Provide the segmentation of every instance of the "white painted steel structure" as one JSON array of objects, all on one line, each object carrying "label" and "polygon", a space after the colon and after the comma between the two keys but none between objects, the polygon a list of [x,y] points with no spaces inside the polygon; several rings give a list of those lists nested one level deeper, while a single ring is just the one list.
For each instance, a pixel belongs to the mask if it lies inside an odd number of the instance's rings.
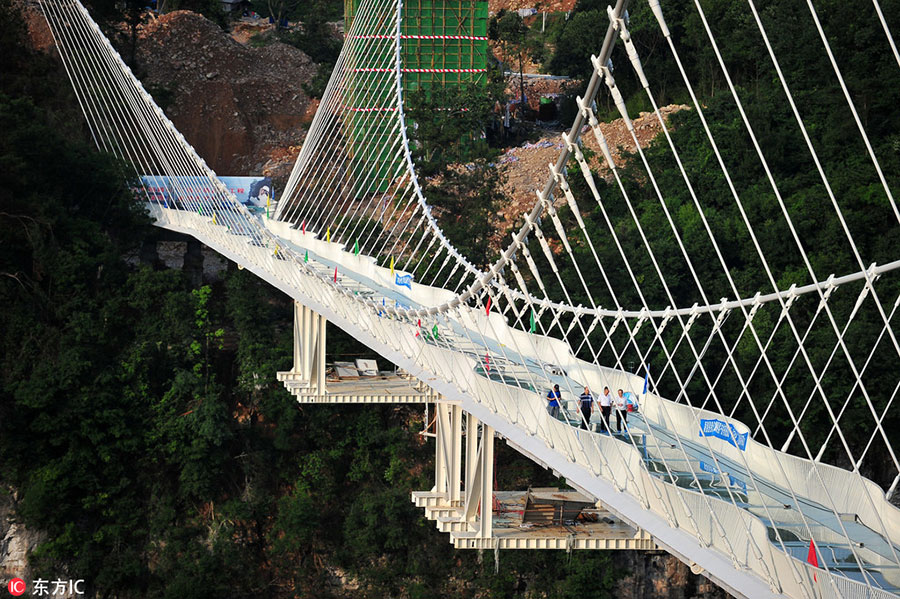
[{"label": "white painted steel structure", "polygon": [[[752,1],[747,1],[828,197],[822,211],[838,222],[858,268],[841,276],[821,276],[810,261],[699,2],[694,4],[770,186],[773,214],[788,225],[785,245],[796,251],[806,283],[783,288],[759,240],[679,56],[658,0],[649,3],[693,101],[693,106],[750,237],[769,288],[754,294],[742,293],[723,256],[720,242],[668,131],[662,127],[712,250],[705,259],[720,264],[730,297],[711,299],[669,210],[646,154],[638,147],[638,156],[660,205],[661,225],[671,227],[684,270],[665,273],[613,161],[592,106],[603,87],[636,136],[608,60],[618,39],[661,122],[662,118],[628,29],[624,0],[609,8],[609,25],[580,109],[532,210],[497,262],[483,270],[472,264],[444,235],[417,182],[406,129],[399,45],[401,0],[369,0],[361,6],[274,220],[260,219],[238,203],[147,94],[78,0],[43,0],[42,6],[97,146],[130,162],[138,176],[168,177],[176,192],[167,202],[147,204],[158,225],[193,236],[291,296],[302,306],[298,331],[306,340],[294,361],[298,382],[321,396],[325,320],[340,326],[455,404],[438,408],[450,427],[458,426],[464,412],[492,438],[494,430],[525,455],[552,469],[737,596],[754,597],[896,597],[900,586],[900,511],[889,502],[900,481],[894,434],[881,424],[893,412],[896,389],[868,389],[866,371],[876,354],[900,359],[900,348],[891,323],[900,300],[896,292],[897,263],[867,264],[857,248]],[[577,428],[579,413],[565,408],[561,420],[548,415],[544,394],[552,384],[559,384],[568,403],[585,387],[629,390],[641,398],[640,415],[631,416],[630,435],[612,436]],[[634,273],[581,145],[582,128],[593,131],[618,191],[651,262],[648,272]],[[438,448],[446,456],[434,492],[463,508],[474,542],[490,538],[490,517],[475,525],[471,514],[490,497],[467,472],[462,490],[458,443]],[[884,193],[885,221],[895,228],[900,221],[898,208],[811,1],[808,7]],[[351,136],[357,118],[393,141],[377,172],[361,171],[360,146]],[[601,243],[618,249],[624,266],[618,276],[633,286],[638,305],[620,306],[608,272],[594,248]],[[882,449],[893,479],[886,492],[859,471],[873,443]],[[817,326],[833,334],[833,349],[826,363],[812,359],[804,343]],[[845,437],[842,417],[851,404],[864,407],[866,444]],[[876,335],[851,349],[845,338],[862,310],[879,324]],[[831,430],[819,447],[810,446],[803,423],[813,407]],[[679,276],[697,287],[694,306],[677,306],[666,279]],[[627,372],[628,355],[645,362],[652,353],[666,358],[647,376]],[[589,191],[588,198],[575,198],[565,167],[573,157]],[[786,370],[777,371],[769,357],[780,332],[792,357]],[[810,379],[810,397],[789,398],[783,388],[788,376]],[[835,360],[853,374],[837,388],[823,388],[823,379]],[[605,309],[595,301],[586,274],[606,285],[614,307]],[[366,91],[383,88],[395,90],[391,105],[365,106]],[[760,378],[771,382],[772,398],[758,404],[749,391]],[[791,428],[780,437],[769,430],[771,412],[783,413]],[[608,229],[589,230],[582,213],[598,209]],[[644,297],[650,279],[670,305],[652,306]],[[849,313],[835,308],[836,291],[857,298]],[[720,396],[722,377],[739,383],[739,397]],[[851,471],[821,461],[832,445]],[[749,426],[731,417],[743,401],[754,420]],[[470,467],[476,470],[493,444],[472,450]],[[578,228],[567,232],[559,209],[565,204]],[[560,273],[564,265],[578,275],[572,293]],[[816,541],[818,568],[806,561],[810,538]],[[741,350],[757,356],[752,369],[736,356]],[[808,318],[797,317],[797,304],[815,304]],[[891,32],[876,2],[875,7],[892,49]],[[536,239],[542,255],[531,254],[528,236]],[[675,389],[674,401],[660,396],[660,389]],[[573,305],[575,292],[590,305]]]}]

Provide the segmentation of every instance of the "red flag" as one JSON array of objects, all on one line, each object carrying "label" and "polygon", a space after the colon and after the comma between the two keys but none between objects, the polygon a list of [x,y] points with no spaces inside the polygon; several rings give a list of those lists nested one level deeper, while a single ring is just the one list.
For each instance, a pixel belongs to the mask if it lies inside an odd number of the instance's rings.
[{"label": "red flag", "polygon": [[[810,540],[810,544],[807,558],[807,562],[813,566],[817,568],[819,567],[815,545],[812,537]],[[817,581],[817,576],[814,572],[814,581]]]},{"label": "red flag", "polygon": [[305,221],[306,220],[302,221],[302,234],[306,235],[305,234],[306,229],[305,225]]},{"label": "red flag", "polygon": [[486,314],[489,315],[491,307],[491,298],[492,297],[488,296],[486,307]]},{"label": "red flag", "polygon": [[486,353],[485,358],[485,370],[488,371],[490,370],[490,361],[489,354]]},{"label": "red flag", "polygon": [[[419,318],[417,321],[417,327],[420,328],[421,328],[421,321]],[[420,337],[420,333],[419,330],[417,330],[415,336],[416,338]]]},{"label": "red flag", "polygon": [[335,267],[334,276],[334,282],[337,283],[338,271],[337,266]]}]

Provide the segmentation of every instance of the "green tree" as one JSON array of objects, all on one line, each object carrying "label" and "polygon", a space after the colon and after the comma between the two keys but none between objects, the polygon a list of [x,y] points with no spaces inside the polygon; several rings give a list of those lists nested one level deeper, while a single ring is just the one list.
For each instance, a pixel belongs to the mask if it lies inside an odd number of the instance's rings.
[{"label": "green tree", "polygon": [[498,41],[506,59],[513,57],[517,58],[519,67],[520,93],[519,113],[521,118],[526,107],[525,100],[523,68],[524,70],[524,59],[529,50],[526,40],[528,29],[522,18],[517,12],[502,9],[489,21],[489,35],[490,39]]},{"label": "green tree", "polygon": [[474,85],[466,87],[423,90],[407,95],[408,116],[415,125],[410,131],[416,168],[429,202],[439,210],[439,220],[445,234],[458,248],[476,264],[487,264],[491,256],[490,239],[494,232],[492,221],[496,207],[504,197],[501,189],[502,173],[491,162],[498,152],[489,144],[490,132],[499,129],[499,114],[494,111],[502,94],[500,84],[492,81],[485,87]]}]

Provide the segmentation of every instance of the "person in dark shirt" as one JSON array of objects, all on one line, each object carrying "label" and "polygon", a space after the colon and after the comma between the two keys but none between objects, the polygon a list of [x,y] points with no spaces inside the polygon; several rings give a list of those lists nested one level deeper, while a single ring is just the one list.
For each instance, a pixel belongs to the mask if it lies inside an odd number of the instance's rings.
[{"label": "person in dark shirt", "polygon": [[594,400],[590,392],[588,387],[584,387],[584,392],[579,396],[582,418],[581,427],[589,430],[589,422],[594,409]]},{"label": "person in dark shirt", "polygon": [[560,401],[561,397],[559,385],[555,384],[552,390],[549,391],[547,395],[548,402],[548,412],[554,419],[558,419],[560,408]]}]

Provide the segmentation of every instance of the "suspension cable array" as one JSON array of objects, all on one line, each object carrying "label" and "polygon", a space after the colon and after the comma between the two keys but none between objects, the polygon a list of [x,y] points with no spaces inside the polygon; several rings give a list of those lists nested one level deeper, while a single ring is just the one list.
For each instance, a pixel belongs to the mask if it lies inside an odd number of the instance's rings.
[{"label": "suspension cable array", "polygon": [[[763,126],[744,105],[747,94],[734,81],[703,5],[693,5],[734,109],[730,116],[751,148],[741,158],[758,169],[767,189],[745,189],[710,109],[702,102],[658,0],[641,7],[655,23],[691,102],[688,112],[709,150],[704,172],[680,151],[629,27],[628,0],[609,6],[604,38],[562,149],[519,227],[490,267],[479,269],[447,239],[417,180],[404,111],[403,0],[362,0],[273,220],[259,219],[237,201],[149,96],[78,0],[41,0],[62,61],[98,149],[121,158],[134,192],[145,201],[159,225],[193,235],[354,334],[447,395],[459,396],[464,409],[598,498],[684,559],[700,563],[715,580],[736,594],[809,597],[896,597],[900,591],[900,511],[890,503],[900,484],[900,466],[889,422],[896,422],[900,346],[892,323],[900,302],[899,259],[876,263],[859,241],[798,102],[754,0],[746,3],[803,144],[799,148],[822,188],[820,219],[832,223],[845,271],[832,274],[813,257],[803,223],[759,133]],[[900,225],[900,214],[887,176],[812,1],[808,13],[843,99],[871,167],[880,198],[875,207],[890,230]],[[631,76],[651,107],[668,160],[643,147],[619,82]],[[577,408],[583,389],[594,402],[605,387],[640,406],[621,431]],[[626,170],[603,132],[598,105],[606,100],[621,119],[636,153]],[[899,66],[900,58],[880,4],[871,5]],[[561,387],[559,416],[547,412],[546,391]],[[738,276],[737,262],[753,264],[758,277]],[[616,44],[628,63],[613,75]],[[877,459],[883,488],[863,475],[874,470]],[[722,193],[713,198],[705,191],[712,176]],[[748,254],[735,257],[731,246],[739,237]],[[732,215],[737,229],[724,227],[719,213]],[[781,234],[775,241],[765,230],[776,222]]]}]

